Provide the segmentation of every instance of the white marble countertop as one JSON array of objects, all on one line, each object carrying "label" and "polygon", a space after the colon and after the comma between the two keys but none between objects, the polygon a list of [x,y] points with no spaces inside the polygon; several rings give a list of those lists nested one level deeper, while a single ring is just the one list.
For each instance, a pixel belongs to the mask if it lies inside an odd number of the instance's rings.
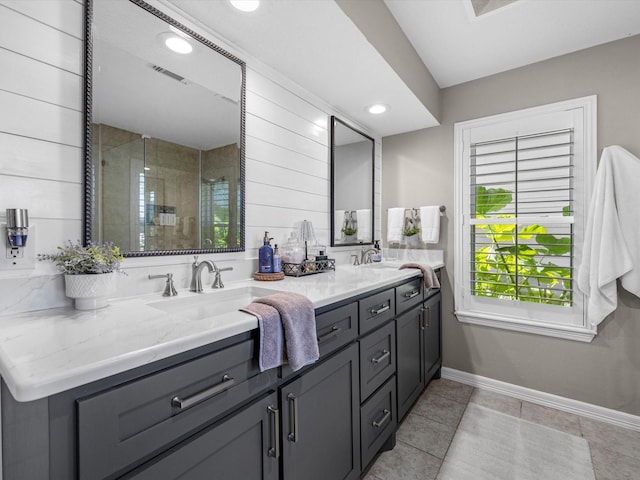
[{"label": "white marble countertop", "polygon": [[[359,266],[338,266],[336,271],[296,278],[288,277],[281,281],[265,282],[246,280],[229,284],[222,290],[207,289],[203,295],[180,290],[178,297],[164,298],[158,294],[113,300],[107,308],[83,313],[68,307],[38,311],[0,318],[0,374],[17,401],[30,401],[42,398],[177,354],[257,328],[257,318],[234,309],[222,314],[216,314],[216,306],[225,304],[224,298],[249,287],[263,295],[269,293],[262,290],[293,291],[307,296],[317,308],[418,275],[419,271],[414,269],[398,270],[396,265],[388,263]],[[189,297],[194,298],[198,308],[183,308]],[[433,268],[444,266],[434,263]]]}]

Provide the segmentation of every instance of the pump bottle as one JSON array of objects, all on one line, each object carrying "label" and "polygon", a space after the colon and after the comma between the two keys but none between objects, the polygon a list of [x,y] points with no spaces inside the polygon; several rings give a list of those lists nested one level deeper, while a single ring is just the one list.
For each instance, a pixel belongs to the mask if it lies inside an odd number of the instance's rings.
[{"label": "pump bottle", "polygon": [[263,246],[259,250],[259,273],[273,273],[273,250],[270,244],[270,240],[273,239],[269,237],[268,231],[265,231],[263,242]]}]

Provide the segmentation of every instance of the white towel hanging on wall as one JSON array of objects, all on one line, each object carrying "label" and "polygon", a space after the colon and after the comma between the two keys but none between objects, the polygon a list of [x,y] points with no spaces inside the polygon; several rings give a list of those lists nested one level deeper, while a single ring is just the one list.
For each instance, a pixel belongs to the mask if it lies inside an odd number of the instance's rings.
[{"label": "white towel hanging on wall", "polygon": [[389,208],[388,212],[387,227],[387,243],[399,243],[402,241],[403,229],[403,225],[405,209],[401,207],[395,208]]},{"label": "white towel hanging on wall", "polygon": [[623,288],[640,298],[640,224],[639,220],[640,204],[640,189],[637,184],[640,177],[640,159],[620,146],[609,146],[603,150],[596,176],[594,189],[589,208],[581,264],[578,271],[577,281],[579,289],[588,296],[588,319],[594,327],[617,308],[617,292],[616,279],[620,277]]},{"label": "white towel hanging on wall", "polygon": [[427,243],[434,244],[439,242],[440,226],[440,221],[441,213],[439,204],[432,206],[423,206],[419,208],[421,221],[421,237],[423,242]]}]

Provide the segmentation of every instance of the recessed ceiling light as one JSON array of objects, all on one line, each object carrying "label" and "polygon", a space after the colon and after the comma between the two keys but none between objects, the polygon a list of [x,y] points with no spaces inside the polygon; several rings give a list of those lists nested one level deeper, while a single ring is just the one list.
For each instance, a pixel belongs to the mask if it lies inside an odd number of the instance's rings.
[{"label": "recessed ceiling light", "polygon": [[260,0],[229,0],[232,6],[236,7],[235,8],[244,12],[251,12],[256,10],[259,6]]},{"label": "recessed ceiling light", "polygon": [[165,45],[171,50],[177,53],[182,54],[188,54],[192,52],[193,48],[191,44],[185,39],[179,36],[173,35],[167,35],[164,40]]},{"label": "recessed ceiling light", "polygon": [[368,107],[367,106],[367,111],[372,114],[378,115],[384,113],[390,108],[386,105],[382,104],[375,104]]}]

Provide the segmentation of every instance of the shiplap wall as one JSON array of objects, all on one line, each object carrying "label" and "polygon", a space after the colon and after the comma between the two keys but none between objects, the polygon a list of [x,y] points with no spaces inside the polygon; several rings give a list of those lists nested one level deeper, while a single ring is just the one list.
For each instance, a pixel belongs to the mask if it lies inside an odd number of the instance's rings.
[{"label": "shiplap wall", "polygon": [[[79,0],[0,0],[0,182],[0,222],[4,222],[4,209],[9,208],[28,208],[31,223],[37,224],[37,252],[50,252],[67,240],[81,238],[82,221],[83,61],[83,2]],[[249,56],[226,45],[222,39],[172,12],[166,12],[247,62],[246,199],[246,249],[244,253],[212,256],[217,261],[225,261],[236,266],[228,280],[246,277],[255,267],[255,260],[265,229],[282,245],[303,219],[312,221],[318,241],[328,245],[330,233],[330,184],[328,119],[330,115],[339,113]],[[35,269],[16,273],[0,271],[0,315],[59,306],[67,303],[62,290],[62,282],[49,265],[37,264]],[[129,274],[118,283],[121,294],[148,293],[159,288],[146,280],[146,274],[173,271],[179,287],[187,287],[191,258],[184,256],[125,259],[124,266]],[[380,211],[381,142],[376,137],[376,209]],[[380,217],[375,224],[376,238],[380,238]],[[334,249],[334,254],[347,253],[344,249]],[[153,5],[164,10],[163,5],[152,0]]]}]

